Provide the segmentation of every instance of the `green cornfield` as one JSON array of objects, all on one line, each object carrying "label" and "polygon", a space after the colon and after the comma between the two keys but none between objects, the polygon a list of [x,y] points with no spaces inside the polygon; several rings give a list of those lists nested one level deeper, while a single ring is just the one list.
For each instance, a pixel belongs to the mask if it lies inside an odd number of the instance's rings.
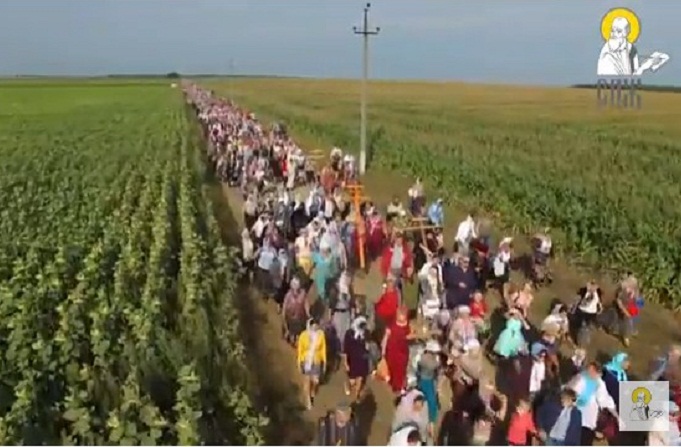
[{"label": "green cornfield", "polygon": [[204,180],[198,132],[186,112],[180,91],[160,82],[23,82],[0,82],[0,204],[0,350],[0,443],[6,445],[131,445],[260,444],[267,421],[255,411],[247,391],[248,378],[234,300],[237,281],[233,256],[222,241]]},{"label": "green cornfield", "polygon": [[[556,249],[574,260],[615,274],[631,270],[641,279],[647,298],[677,308],[681,305],[681,210],[674,201],[681,196],[681,94],[643,92],[643,111],[602,110],[596,107],[596,92],[588,90],[431,83],[374,82],[370,84],[369,107],[370,176],[380,178],[381,172],[395,171],[409,177],[422,176],[427,182],[428,190],[464,206],[476,206],[493,213],[506,226],[524,234],[548,225],[553,228]],[[352,150],[358,149],[359,85],[349,80],[259,80],[211,81],[210,86],[225,95],[234,90],[236,99],[266,118],[281,120],[309,147],[328,148],[333,145]]]}]

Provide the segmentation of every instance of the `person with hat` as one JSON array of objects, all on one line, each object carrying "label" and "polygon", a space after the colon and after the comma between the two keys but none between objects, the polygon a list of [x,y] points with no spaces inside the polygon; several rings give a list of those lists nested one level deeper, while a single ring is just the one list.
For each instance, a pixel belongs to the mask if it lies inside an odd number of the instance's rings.
[{"label": "person with hat", "polygon": [[417,387],[423,394],[426,400],[428,411],[430,425],[429,432],[434,433],[436,422],[437,424],[439,410],[438,385],[441,367],[440,356],[442,350],[439,342],[435,339],[431,339],[426,342],[424,351],[418,362],[416,374],[417,378]]},{"label": "person with hat", "polygon": [[328,412],[324,417],[320,418],[317,429],[317,445],[330,446],[352,446],[361,445],[359,425],[357,420],[354,416],[351,405],[345,402],[340,402],[333,411]]},{"label": "person with hat", "polygon": [[297,362],[301,371],[305,378],[303,387],[306,394],[307,402],[307,408],[311,410],[316,394],[320,379],[324,372],[325,367],[327,363],[327,348],[326,337],[317,320],[313,318],[308,320],[307,328],[301,334],[298,339],[297,348]]}]

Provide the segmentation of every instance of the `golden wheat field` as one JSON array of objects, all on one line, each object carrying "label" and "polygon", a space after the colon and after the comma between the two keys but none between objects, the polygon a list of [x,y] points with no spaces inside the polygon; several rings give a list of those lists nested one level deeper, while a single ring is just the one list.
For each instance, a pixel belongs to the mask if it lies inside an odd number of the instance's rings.
[{"label": "golden wheat field", "polygon": [[[374,182],[387,172],[426,177],[430,191],[456,203],[479,207],[495,213],[504,225],[525,233],[546,225],[554,228],[557,249],[593,266],[616,272],[632,270],[642,278],[650,298],[677,307],[681,304],[681,249],[675,242],[681,238],[680,211],[675,200],[681,193],[681,158],[677,157],[681,144],[681,94],[642,92],[643,110],[607,110],[597,107],[595,90],[413,82],[371,82],[369,89],[369,112],[370,172]],[[246,79],[229,81],[212,81],[205,83],[224,96],[232,93],[236,101],[257,112],[262,118],[282,120],[307,148],[329,149],[333,144],[354,151],[358,146],[359,83],[351,81],[289,79]]]}]

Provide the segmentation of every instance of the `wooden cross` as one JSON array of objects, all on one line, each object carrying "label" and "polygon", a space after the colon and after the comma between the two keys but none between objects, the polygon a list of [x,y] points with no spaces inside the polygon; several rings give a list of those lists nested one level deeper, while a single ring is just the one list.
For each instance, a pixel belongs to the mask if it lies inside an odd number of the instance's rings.
[{"label": "wooden cross", "polygon": [[416,231],[420,231],[422,240],[424,243],[426,239],[426,230],[433,229],[441,229],[443,226],[433,225],[427,225],[428,219],[424,217],[411,217],[410,221],[410,225],[400,228],[395,228],[395,230],[401,232]]},{"label": "wooden cross", "polygon": [[356,230],[358,233],[358,247],[360,266],[361,269],[365,269],[366,264],[365,253],[365,244],[366,232],[365,223],[361,211],[361,202],[371,199],[363,195],[364,186],[357,182],[343,186],[348,192],[354,208],[356,224]]}]

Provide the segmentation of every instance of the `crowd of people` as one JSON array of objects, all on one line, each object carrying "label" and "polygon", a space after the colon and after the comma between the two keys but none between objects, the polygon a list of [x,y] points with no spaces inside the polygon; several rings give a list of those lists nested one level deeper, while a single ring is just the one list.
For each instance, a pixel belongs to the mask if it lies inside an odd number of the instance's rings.
[{"label": "crowd of people", "polygon": [[[549,228],[535,235],[526,283],[513,284],[510,274],[515,262],[512,237],[493,242],[493,222],[472,211],[458,226],[451,250],[444,242],[444,201],[438,197],[429,204],[420,178],[408,189],[406,206],[398,196],[384,208],[367,200],[356,210],[343,187],[358,181],[354,157],[335,147],[319,173],[281,124],[267,129],[251,113],[190,83],[184,91],[202,126],[207,141],[206,156],[220,180],[239,188],[243,195],[242,259],[248,273],[264,298],[276,301],[282,317],[283,336],[295,349],[308,408],[312,408],[319,387],[327,373],[341,369],[346,372],[345,400],[320,422],[319,445],[358,445],[359,431],[352,407],[366,396],[368,380],[385,380],[395,394],[396,408],[388,445],[530,445],[533,441],[547,445],[592,445],[596,437],[606,437],[610,443],[623,443],[617,406],[619,384],[628,379],[629,354],[620,351],[604,366],[586,360],[590,331],[599,325],[620,335],[625,348],[636,331],[636,322],[643,301],[636,277],[626,276],[611,306],[603,306],[603,292],[594,280],[564,302],[556,300],[539,328],[532,326],[528,319],[536,288],[551,280],[550,260],[552,245]],[[681,349],[674,345],[655,367],[650,380],[670,380],[673,392],[670,405],[674,431],[649,434],[650,445],[679,445],[678,405],[681,401]],[[375,260],[384,282],[380,296],[359,300],[353,292],[353,278],[359,268],[360,246],[370,265]],[[416,316],[407,305],[412,290],[416,290]],[[497,290],[500,299],[492,306],[490,290]],[[567,348],[573,355],[561,358]],[[404,223],[421,222],[415,228]]]}]

